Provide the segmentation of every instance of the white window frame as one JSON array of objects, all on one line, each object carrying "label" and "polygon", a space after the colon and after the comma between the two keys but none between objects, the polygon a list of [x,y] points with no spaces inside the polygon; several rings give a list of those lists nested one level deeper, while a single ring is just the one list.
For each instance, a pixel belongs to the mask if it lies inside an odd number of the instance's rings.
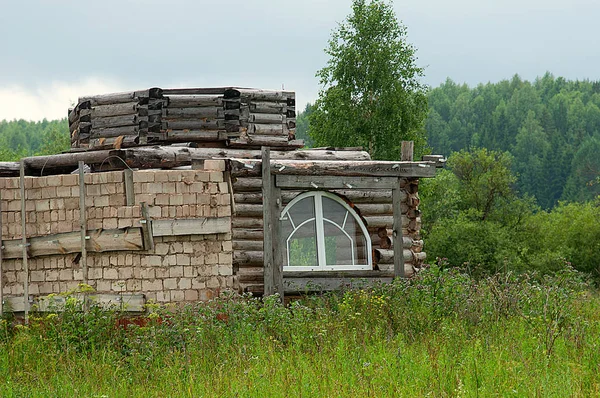
[{"label": "white window frame", "polygon": [[[372,245],[369,233],[366,227],[356,212],[343,200],[338,196],[332,193],[323,191],[310,191],[299,195],[292,200],[288,204],[283,210],[279,219],[280,222],[288,220],[287,215],[289,211],[298,202],[308,197],[312,197],[314,205],[315,217],[306,220],[297,226],[290,220],[294,230],[287,236],[283,237],[281,243],[286,245],[287,261],[285,266],[283,266],[283,271],[321,271],[354,270],[372,270]],[[344,229],[348,215],[351,215],[359,226],[367,244],[367,264],[356,265],[352,264],[334,265],[326,265],[326,256],[324,222],[328,222],[335,225],[350,239],[353,252],[352,254],[353,262],[355,257],[354,248],[355,247],[354,240],[348,235]],[[316,229],[317,256],[318,266],[296,266],[290,265],[290,257],[289,242],[295,231],[307,222],[314,220]],[[342,226],[323,216],[322,199],[324,197],[332,200],[343,206],[347,212]]]}]

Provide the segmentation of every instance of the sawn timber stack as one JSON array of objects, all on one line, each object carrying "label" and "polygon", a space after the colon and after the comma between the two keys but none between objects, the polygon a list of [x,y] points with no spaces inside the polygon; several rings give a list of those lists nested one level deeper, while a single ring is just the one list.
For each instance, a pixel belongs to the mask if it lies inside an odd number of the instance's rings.
[{"label": "sawn timber stack", "polygon": [[196,88],[170,89],[152,88],[145,90],[85,97],[81,97],[75,107],[69,110],[68,117],[72,148],[91,150],[116,149],[148,145],[165,145],[179,143],[190,143],[194,145],[226,146],[244,148],[258,148],[265,145],[282,150],[300,148],[304,145],[302,141],[295,139],[295,92],[226,87],[214,88]]}]

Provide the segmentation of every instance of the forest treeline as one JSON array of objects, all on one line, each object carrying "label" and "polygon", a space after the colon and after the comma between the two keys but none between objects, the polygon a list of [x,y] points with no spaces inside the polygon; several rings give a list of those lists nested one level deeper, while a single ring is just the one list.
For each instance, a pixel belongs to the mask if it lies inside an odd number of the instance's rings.
[{"label": "forest treeline", "polygon": [[0,161],[17,161],[23,157],[38,155],[55,154],[70,149],[70,139],[68,125],[66,118],[65,119],[49,121],[45,119],[37,122],[32,121],[18,120],[8,121],[4,120],[0,121]]},{"label": "forest treeline", "polygon": [[[548,73],[532,82],[526,81],[515,75],[512,79],[470,87],[465,84],[458,84],[449,79],[438,87],[431,89],[428,94],[429,113],[425,123],[427,142],[433,153],[447,155],[467,148],[482,148],[509,153],[513,156],[512,169],[517,178],[515,183],[519,194],[533,196],[542,208],[550,209],[560,201],[586,201],[595,198],[600,192],[597,178],[600,172],[600,119],[600,81],[572,81]],[[310,103],[298,117],[297,137],[304,138],[310,145],[311,141],[307,134],[308,117],[312,111]]]}]

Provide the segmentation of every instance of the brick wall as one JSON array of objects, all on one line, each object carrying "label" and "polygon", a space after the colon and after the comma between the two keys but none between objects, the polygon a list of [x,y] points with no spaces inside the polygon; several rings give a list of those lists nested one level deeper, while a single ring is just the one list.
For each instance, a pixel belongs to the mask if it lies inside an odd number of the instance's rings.
[{"label": "brick wall", "polygon": [[[88,252],[88,283],[100,293],[143,293],[147,298],[161,302],[207,300],[220,290],[237,288],[233,274],[231,232],[215,234],[164,236],[154,238],[155,248],[151,251]],[[126,206],[124,175],[123,171],[85,174],[87,230],[140,227],[141,213],[139,202],[147,202],[152,220],[231,217],[229,186],[224,180],[224,161],[206,161],[203,170],[140,170],[133,173],[135,206]],[[25,177],[26,199],[26,234],[27,238],[80,231],[79,184],[78,175],[55,175],[44,177]],[[84,278],[79,254],[73,253],[29,258],[29,295],[34,296],[65,292],[77,288]],[[2,199],[2,240],[22,239],[20,178],[0,178],[0,187]],[[22,259],[3,259],[2,283],[5,297],[22,295],[25,276]]]}]

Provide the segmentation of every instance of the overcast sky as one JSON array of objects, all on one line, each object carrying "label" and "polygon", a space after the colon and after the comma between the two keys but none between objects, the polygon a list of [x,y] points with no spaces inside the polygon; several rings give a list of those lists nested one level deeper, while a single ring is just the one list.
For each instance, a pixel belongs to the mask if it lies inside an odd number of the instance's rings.
[{"label": "overcast sky", "polygon": [[[183,87],[239,86],[295,90],[299,106],[317,98],[319,87],[315,72],[325,64],[327,59],[323,51],[331,32],[350,12],[351,0],[215,0],[112,0],[90,1],[44,0],[0,0],[0,120],[20,118],[33,120],[62,118],[79,96],[154,87]],[[425,83],[436,87],[448,77],[457,82],[472,85],[510,78],[516,73],[526,79],[532,80],[548,71],[570,79],[600,80],[600,53],[599,38],[600,0],[395,0],[393,4],[398,17],[408,29],[408,40],[418,48],[418,64],[425,68]]]}]

